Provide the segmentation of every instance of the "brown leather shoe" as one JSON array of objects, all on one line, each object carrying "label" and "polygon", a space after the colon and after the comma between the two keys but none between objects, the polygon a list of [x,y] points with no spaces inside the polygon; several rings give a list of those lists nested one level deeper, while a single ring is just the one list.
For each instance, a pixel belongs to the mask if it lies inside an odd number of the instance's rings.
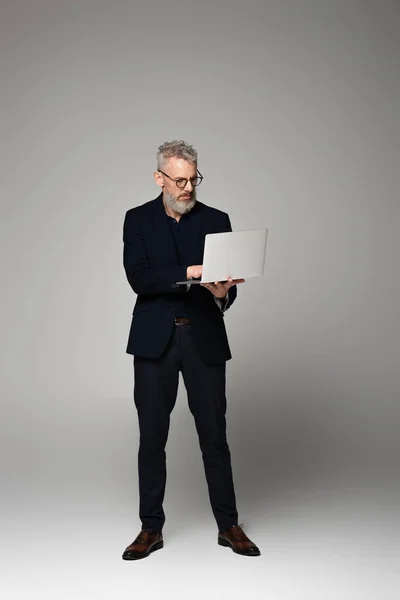
[{"label": "brown leather shoe", "polygon": [[246,535],[240,525],[236,525],[225,531],[218,533],[218,544],[222,546],[229,547],[236,553],[247,556],[258,556],[261,554],[259,549]]},{"label": "brown leather shoe", "polygon": [[147,557],[151,553],[159,549],[163,548],[163,537],[161,532],[151,532],[143,529],[136,538],[125,550],[122,556],[123,560],[135,560]]}]

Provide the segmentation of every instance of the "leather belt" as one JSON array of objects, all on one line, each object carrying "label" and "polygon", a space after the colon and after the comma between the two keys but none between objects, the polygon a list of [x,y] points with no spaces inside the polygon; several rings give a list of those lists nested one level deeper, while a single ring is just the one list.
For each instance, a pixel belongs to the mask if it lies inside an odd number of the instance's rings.
[{"label": "leather belt", "polygon": [[190,319],[185,317],[175,317],[175,325],[186,325],[191,323]]}]

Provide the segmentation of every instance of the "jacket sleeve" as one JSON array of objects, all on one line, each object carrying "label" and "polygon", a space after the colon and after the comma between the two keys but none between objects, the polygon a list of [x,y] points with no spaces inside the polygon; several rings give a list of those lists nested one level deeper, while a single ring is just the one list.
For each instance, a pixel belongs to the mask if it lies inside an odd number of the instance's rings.
[{"label": "jacket sleeve", "polygon": [[182,286],[177,286],[175,282],[186,280],[187,267],[182,265],[170,267],[154,268],[150,267],[143,238],[135,211],[128,211],[125,216],[123,228],[123,263],[126,275],[129,283],[136,294],[160,294],[167,293],[182,292]]}]

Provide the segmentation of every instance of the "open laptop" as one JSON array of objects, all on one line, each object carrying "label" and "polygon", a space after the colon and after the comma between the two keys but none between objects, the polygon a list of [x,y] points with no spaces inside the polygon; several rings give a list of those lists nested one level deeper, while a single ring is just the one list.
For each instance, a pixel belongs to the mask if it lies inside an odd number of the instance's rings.
[{"label": "open laptop", "polygon": [[229,276],[233,279],[249,279],[263,275],[268,229],[249,230],[208,234],[205,237],[205,243],[203,259],[203,269],[201,279],[192,279],[176,282],[177,285],[196,284],[214,282],[225,282]]}]

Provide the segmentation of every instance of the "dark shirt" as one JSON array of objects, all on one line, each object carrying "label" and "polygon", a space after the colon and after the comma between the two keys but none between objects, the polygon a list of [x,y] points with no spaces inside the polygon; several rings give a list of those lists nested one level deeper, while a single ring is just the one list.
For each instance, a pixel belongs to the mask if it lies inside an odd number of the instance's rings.
[{"label": "dark shirt", "polygon": [[[172,232],[176,247],[179,263],[179,265],[189,265],[187,254],[189,235],[189,221],[191,217],[191,212],[181,215],[179,222],[169,215],[167,217]],[[182,285],[182,293],[174,295],[176,299],[175,306],[175,317],[189,317],[187,309],[187,296],[188,292],[186,287]]]}]

